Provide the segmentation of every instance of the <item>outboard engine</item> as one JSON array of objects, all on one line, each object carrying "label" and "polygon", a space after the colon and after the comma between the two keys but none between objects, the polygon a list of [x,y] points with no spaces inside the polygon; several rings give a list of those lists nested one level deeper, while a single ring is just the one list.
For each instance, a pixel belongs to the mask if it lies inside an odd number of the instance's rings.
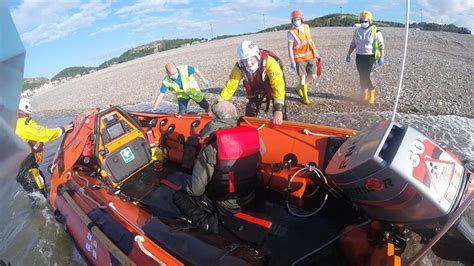
[{"label": "outboard engine", "polygon": [[[406,228],[411,229],[419,234],[425,239],[431,238],[436,232],[450,217],[463,200],[473,189],[469,189],[472,173],[451,153],[438,146],[418,131],[410,127],[403,127],[391,121],[382,121],[369,128],[362,131],[342,144],[329,163],[325,171],[335,189],[341,190],[348,198],[359,205],[371,219],[393,224],[405,224]],[[474,250],[474,236],[472,227],[463,219],[452,229],[458,232],[446,235],[457,235],[452,241],[462,241],[468,250]],[[442,254],[437,255],[441,257],[447,257]]]}]

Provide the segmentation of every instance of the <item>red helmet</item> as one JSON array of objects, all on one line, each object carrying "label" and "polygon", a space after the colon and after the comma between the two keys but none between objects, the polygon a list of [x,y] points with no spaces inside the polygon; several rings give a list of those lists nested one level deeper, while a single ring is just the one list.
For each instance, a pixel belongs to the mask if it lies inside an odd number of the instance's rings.
[{"label": "red helmet", "polygon": [[303,16],[302,12],[298,10],[295,10],[291,12],[291,16],[290,17],[292,21],[297,18],[301,18],[299,19],[303,20]]}]

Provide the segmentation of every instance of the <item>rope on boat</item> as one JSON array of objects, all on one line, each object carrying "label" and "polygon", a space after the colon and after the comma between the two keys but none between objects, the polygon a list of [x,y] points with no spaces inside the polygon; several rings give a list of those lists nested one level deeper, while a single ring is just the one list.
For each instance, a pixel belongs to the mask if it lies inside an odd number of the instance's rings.
[{"label": "rope on boat", "polygon": [[200,119],[203,117],[201,116],[185,116],[178,114],[174,117],[178,118],[189,119]]},{"label": "rope on boat", "polygon": [[[299,173],[304,171],[313,172],[317,175],[318,178],[324,180],[325,183],[328,184],[326,177],[324,175],[321,170],[320,170],[316,167],[312,165],[303,165],[303,167],[295,172],[290,178],[287,184],[287,190],[288,192],[291,188],[291,183],[292,181]],[[310,217],[318,213],[325,205],[327,201],[328,197],[328,193],[326,193],[325,197],[322,204],[314,211],[308,214],[298,214],[293,211],[290,206],[289,199],[290,198],[287,199],[286,206],[290,214],[297,217],[301,218],[305,218]],[[319,186],[310,196],[314,195],[319,188]]]},{"label": "rope on boat", "polygon": [[303,133],[307,135],[318,136],[326,137],[333,136],[333,135],[324,134],[311,132],[310,130],[305,128],[304,130],[303,128]]},{"label": "rope on boat", "polygon": [[143,242],[145,241],[144,237],[140,235],[136,235],[134,239],[135,241],[136,243],[137,241],[138,246],[143,253],[152,259],[160,265],[164,265],[162,266],[168,265],[150,252],[144,247]]},{"label": "rope on boat", "polygon": [[[255,127],[254,128],[256,127],[248,121],[245,117],[241,117],[241,118],[245,123],[251,127]],[[257,127],[256,130],[259,131],[266,126],[267,122],[264,122],[264,123]]]},{"label": "rope on boat", "polygon": [[347,231],[342,233],[335,237],[316,249],[308,253],[292,263],[291,265],[294,266],[299,263],[318,252],[343,236],[352,231],[356,229],[366,225],[370,223],[372,221],[368,220],[364,222],[357,225],[350,230]]},{"label": "rope on boat", "polygon": [[399,82],[398,87],[397,95],[391,119],[391,121],[394,121],[398,106],[400,96],[401,92],[402,84],[404,73],[406,58],[407,49],[408,41],[409,24],[410,14],[410,0],[406,0],[406,10],[405,31],[405,35],[404,50],[402,60],[402,64]]}]

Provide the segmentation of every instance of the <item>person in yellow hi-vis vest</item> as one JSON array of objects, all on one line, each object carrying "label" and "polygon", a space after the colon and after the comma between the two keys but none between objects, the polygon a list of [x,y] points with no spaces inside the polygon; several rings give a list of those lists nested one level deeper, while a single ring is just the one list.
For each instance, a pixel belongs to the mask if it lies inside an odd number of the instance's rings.
[{"label": "person in yellow hi-vis vest", "polygon": [[178,100],[178,114],[186,114],[189,100],[191,99],[207,112],[209,107],[209,103],[205,98],[197,82],[194,77],[195,73],[202,81],[206,90],[211,83],[205,79],[201,72],[195,67],[187,65],[181,65],[177,66],[173,63],[168,63],[164,66],[168,75],[163,79],[161,88],[154,102],[152,111],[155,111],[163,99],[165,93],[168,89],[175,95]]},{"label": "person in yellow hi-vis vest", "polygon": [[39,191],[47,198],[47,191],[43,173],[39,169],[39,165],[42,161],[43,143],[57,139],[64,135],[64,133],[72,129],[74,125],[70,124],[67,124],[61,127],[54,128],[50,128],[37,124],[31,117],[31,104],[28,98],[20,98],[18,117],[16,127],[16,134],[31,147],[32,153],[23,161],[16,179],[28,193]]},{"label": "person in yellow hi-vis vest", "polygon": [[370,77],[374,63],[376,63],[381,67],[384,63],[384,42],[382,34],[373,23],[372,13],[364,9],[359,16],[361,27],[355,30],[353,37],[346,56],[346,62],[350,63],[351,52],[356,51],[356,66],[360,76],[361,96],[361,100],[370,104],[375,104],[375,88]]},{"label": "person in yellow hi-vis vest", "polygon": [[290,66],[292,70],[296,70],[300,80],[297,88],[296,89],[297,94],[301,97],[304,104],[310,104],[310,100],[308,96],[308,84],[317,77],[317,71],[316,62],[321,60],[320,59],[318,52],[312,39],[310,29],[308,25],[303,23],[303,16],[302,12],[298,10],[294,10],[291,14],[291,18],[292,26],[287,35],[288,41],[288,51],[290,62]]}]

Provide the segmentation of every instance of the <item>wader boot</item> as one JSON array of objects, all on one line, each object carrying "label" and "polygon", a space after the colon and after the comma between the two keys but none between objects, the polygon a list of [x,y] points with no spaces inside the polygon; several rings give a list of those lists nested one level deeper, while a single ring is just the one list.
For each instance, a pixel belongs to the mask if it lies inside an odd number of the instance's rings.
[{"label": "wader boot", "polygon": [[298,85],[295,89],[296,93],[301,97],[299,98],[303,98],[303,91],[302,91],[304,86],[302,85]]},{"label": "wader boot", "polygon": [[303,91],[303,98],[302,96],[303,103],[307,105],[311,103],[311,102],[308,96],[308,85],[307,84],[303,85],[302,93]]},{"label": "wader boot", "polygon": [[368,102],[369,100],[369,89],[364,89],[362,90],[361,91],[361,101],[364,102]]},{"label": "wader boot", "polygon": [[375,89],[371,90],[370,90],[369,103],[370,104],[372,105],[375,104]]}]

